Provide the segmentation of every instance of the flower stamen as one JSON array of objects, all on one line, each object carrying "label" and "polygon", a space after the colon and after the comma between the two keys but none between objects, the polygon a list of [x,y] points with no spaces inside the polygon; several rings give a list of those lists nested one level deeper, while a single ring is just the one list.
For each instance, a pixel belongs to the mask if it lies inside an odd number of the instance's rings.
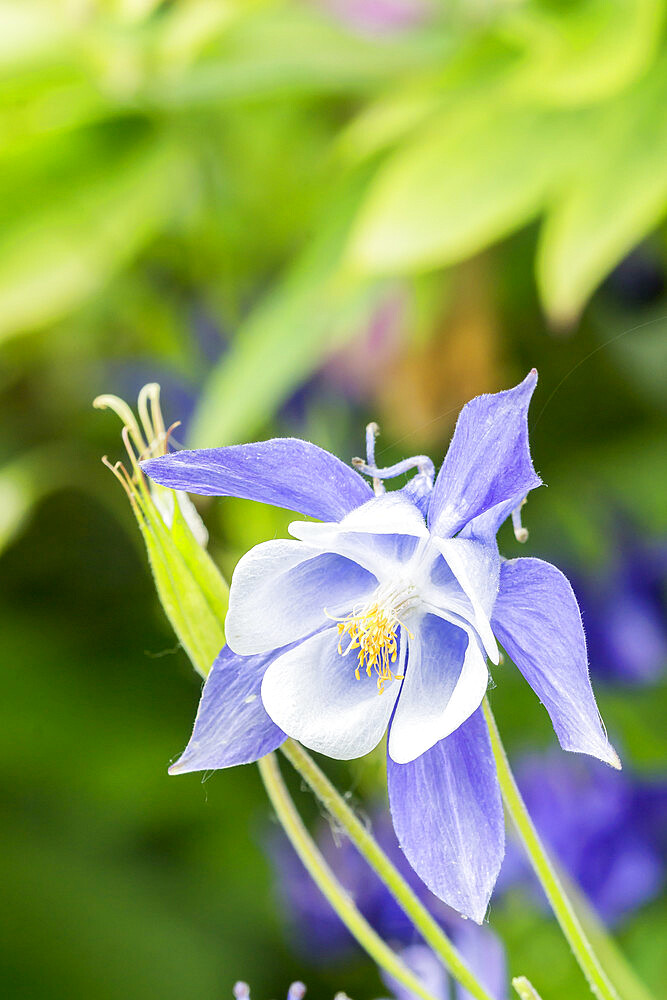
[{"label": "flower stamen", "polygon": [[[370,678],[374,670],[377,676],[378,693],[382,695],[386,683],[403,679],[403,674],[394,673],[392,665],[397,661],[399,648],[398,629],[402,624],[391,607],[376,601],[360,611],[355,611],[343,618],[335,618],[339,635],[338,651],[340,655],[345,656],[352,650],[358,650],[355,672],[356,679],[360,681],[362,669]],[[343,644],[345,636],[350,638],[345,650]]]}]

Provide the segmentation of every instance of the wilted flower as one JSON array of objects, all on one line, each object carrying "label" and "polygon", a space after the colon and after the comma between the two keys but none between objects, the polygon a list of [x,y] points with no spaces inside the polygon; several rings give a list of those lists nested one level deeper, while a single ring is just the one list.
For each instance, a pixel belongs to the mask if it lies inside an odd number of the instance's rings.
[{"label": "wilted flower", "polygon": [[[619,765],[600,720],[588,675],[585,641],[578,607],[569,583],[555,567],[535,558],[501,561],[495,537],[500,524],[513,513],[518,536],[524,537],[517,512],[528,492],[540,484],[528,448],[527,410],[538,377],[533,370],[515,389],[475,398],[463,408],[437,480],[431,460],[421,455],[386,469],[377,469],[374,456],[375,426],[367,428],[367,460],[354,460],[357,471],[311,443],[287,438],[224,448],[180,452],[142,463],[147,474],[159,484],[206,495],[240,496],[295,510],[325,522],[294,521],[289,528],[294,540],[275,540],[256,546],[239,562],[232,581],[226,627],[228,645],[216,661],[205,686],[191,741],[172,773],[217,768],[253,761],[277,747],[289,735],[312,749],[345,760],[373,750],[388,728],[388,792],[395,829],[410,863],[434,893],[464,914],[482,921],[504,852],[504,822],[497,776],[481,704],[489,681],[487,657],[498,664],[498,638],[546,707],[562,746]],[[401,490],[385,493],[384,481],[414,469],[418,472]],[[372,490],[359,473],[372,478]]]},{"label": "wilted flower", "polygon": [[[604,921],[612,925],[659,894],[665,880],[665,850],[667,846],[667,785],[664,780],[647,780],[626,770],[620,775],[613,774],[593,760],[565,758],[553,753],[527,756],[517,764],[517,781],[538,831],[563,869],[580,887]],[[501,873],[498,888],[505,890],[518,883],[539,888],[519,846],[510,845]]]},{"label": "wilted flower", "polygon": [[[414,926],[386,886],[364,860],[349,839],[344,837],[339,841],[328,822],[322,820],[317,835],[317,844],[327,863],[364,917],[383,939],[402,949],[402,958],[435,995],[449,998],[449,980],[441,963],[428,948],[416,945],[417,937]],[[336,912],[327,903],[285,838],[277,834],[271,841],[271,851],[284,910],[291,919],[295,943],[304,953],[327,965],[337,958],[344,958],[356,944]],[[473,973],[495,1000],[506,998],[507,974],[503,945],[491,929],[465,920],[431,893],[411,868],[401,850],[387,813],[377,809],[372,812],[372,831],[376,841],[413,889],[421,902],[441,925]],[[402,985],[395,985],[392,979],[391,986],[397,997],[410,995]],[[462,987],[458,987],[461,1000],[470,996]],[[447,984],[447,990],[438,992],[436,983]],[[423,968],[415,968],[413,960],[421,962]]]}]

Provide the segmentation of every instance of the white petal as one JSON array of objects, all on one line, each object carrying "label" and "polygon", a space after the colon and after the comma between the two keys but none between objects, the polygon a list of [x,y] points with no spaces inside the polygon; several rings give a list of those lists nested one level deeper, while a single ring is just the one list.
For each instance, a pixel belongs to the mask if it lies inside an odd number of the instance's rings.
[{"label": "white petal", "polygon": [[[489,657],[496,665],[499,661],[499,653],[497,644],[490,625],[490,617],[498,591],[500,562],[496,547],[471,540],[456,538],[443,539],[433,535],[433,541],[443,556],[471,605],[472,616],[464,615],[476,629]],[[458,610],[444,606],[444,610]]]},{"label": "white petal", "polygon": [[418,537],[428,537],[428,530],[421,514],[414,504],[398,492],[394,492],[377,497],[360,506],[347,515],[339,522],[316,523],[312,522],[294,521],[289,526],[290,533],[301,540],[324,547],[326,540],[346,532],[382,534],[412,535]]},{"label": "white petal", "polygon": [[394,491],[375,498],[360,506],[344,517],[340,523],[341,530],[352,531],[370,531],[374,533],[408,534],[427,538],[429,533],[423,517],[415,504],[398,491]]},{"label": "white petal", "polygon": [[305,544],[321,551],[336,552],[356,561],[383,581],[395,577],[415,553],[419,544],[429,537],[423,518],[415,506],[401,494],[393,493],[376,498],[363,505],[338,522],[319,523],[296,521],[289,525],[290,533]]},{"label": "white petal", "polygon": [[249,551],[239,562],[233,575],[230,591],[229,611],[225,623],[227,642],[232,650],[241,655],[251,655],[275,649],[301,638],[329,623],[328,615],[337,616],[347,613],[359,602],[371,594],[377,585],[376,578],[355,563],[337,554],[318,552],[298,542],[289,540],[276,540],[260,544]]},{"label": "white petal", "polygon": [[387,684],[383,693],[379,694],[375,676],[368,678],[363,670],[359,681],[355,676],[356,658],[353,651],[345,657],[338,653],[338,631],[334,627],[311,637],[285,653],[270,665],[264,677],[261,690],[264,706],[271,719],[285,732],[311,749],[337,759],[349,759],[366,754],[376,746],[384,734],[402,682],[396,680]]},{"label": "white petal", "polygon": [[409,645],[405,679],[389,734],[388,751],[393,761],[400,764],[412,761],[457,729],[480,705],[487,687],[488,675],[485,658],[472,631],[459,627],[431,614],[424,616]]}]

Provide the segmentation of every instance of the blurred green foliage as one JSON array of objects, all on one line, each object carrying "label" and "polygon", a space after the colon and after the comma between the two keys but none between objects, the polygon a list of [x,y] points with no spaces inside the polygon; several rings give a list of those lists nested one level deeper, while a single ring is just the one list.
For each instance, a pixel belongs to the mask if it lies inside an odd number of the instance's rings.
[{"label": "blurred green foliage", "polygon": [[[329,970],[294,954],[263,849],[271,822],[254,767],[211,777],[167,778],[166,765],[186,744],[200,687],[161,614],[126,498],[98,458],[121,456],[117,424],[89,407],[102,391],[133,397],[142,382],[162,381],[167,422],[188,417],[183,440],[208,446],[281,433],[298,433],[348,458],[361,450],[365,421],[379,419],[382,462],[423,451],[442,456],[459,406],[472,395],[510,385],[536,364],[542,376],[531,414],[532,455],[546,483],[525,509],[530,551],[583,573],[613,563],[619,511],[649,540],[667,533],[665,432],[667,132],[666,4],[657,0],[432,0],[408,26],[379,29],[335,14],[333,4],[291,0],[1,0],[0,13],[0,612],[4,688],[0,708],[3,920],[0,954],[2,994],[12,998],[214,998],[227,996],[236,977],[254,982],[257,997],[282,994],[289,980],[306,978],[314,998],[343,989],[358,1000],[380,995],[378,977],[365,961]],[[511,973],[529,975],[545,1000],[588,995],[553,922],[517,899],[490,914],[508,944]],[[664,766],[664,690],[599,686],[601,712],[626,761],[648,775]],[[202,505],[214,555],[226,577],[249,546],[287,531],[288,514],[232,500]],[[554,742],[546,717],[526,686],[509,670],[498,677],[493,706],[512,753]],[[620,928],[621,945],[656,992],[667,982],[660,942],[666,910],[658,901]],[[363,802],[383,785],[380,756],[330,771]],[[508,556],[523,553],[508,530],[501,541]]]},{"label": "blurred green foliage", "polygon": [[[177,3],[28,0],[0,5],[3,44],[0,53],[3,225],[0,246],[0,337],[5,339],[66,321],[99,295],[124,295],[117,283],[160,262],[183,287],[205,297],[221,325],[237,329],[231,352],[210,377],[191,436],[198,445],[240,438],[256,430],[313,366],[352,334],[383,283],[400,281],[411,289],[433,270],[458,264],[534,219],[543,219],[535,251],[537,283],[544,308],[556,324],[572,324],[596,287],[627,252],[660,223],[667,207],[667,55],[664,42],[665,4],[655,0],[603,0],[437,4],[411,29],[374,37],[336,19],[316,3],[191,0]],[[145,288],[134,322],[154,325],[157,305]]]}]

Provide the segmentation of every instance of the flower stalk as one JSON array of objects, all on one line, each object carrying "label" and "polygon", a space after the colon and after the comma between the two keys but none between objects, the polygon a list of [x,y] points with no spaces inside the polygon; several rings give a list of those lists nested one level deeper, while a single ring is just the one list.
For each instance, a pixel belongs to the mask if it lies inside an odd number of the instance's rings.
[{"label": "flower stalk", "polygon": [[621,1000],[603,968],[548,855],[533,824],[515,781],[488,701],[485,697],[483,705],[503,799],[508,813],[511,817],[533,868],[564,934],[585,976],[592,991],[599,1000]]},{"label": "flower stalk", "polygon": [[480,984],[436,921],[422,904],[401,874],[394,866],[374,838],[360,821],[341,795],[303,747],[292,739],[287,739],[280,749],[330,814],[345,831],[359,851],[383,882],[415,926],[455,979],[477,1000],[492,1000],[486,989]]},{"label": "flower stalk", "polygon": [[379,966],[423,1000],[436,1000],[397,955],[392,951],[367,922],[336,878],[303,823],[283,780],[275,754],[271,753],[257,762],[265,788],[282,826],[304,865],[323,894],[348,929],[364,949]]},{"label": "flower stalk", "polygon": [[541,1000],[541,998],[530,981],[524,976],[512,978],[512,985],[520,1000]]}]

